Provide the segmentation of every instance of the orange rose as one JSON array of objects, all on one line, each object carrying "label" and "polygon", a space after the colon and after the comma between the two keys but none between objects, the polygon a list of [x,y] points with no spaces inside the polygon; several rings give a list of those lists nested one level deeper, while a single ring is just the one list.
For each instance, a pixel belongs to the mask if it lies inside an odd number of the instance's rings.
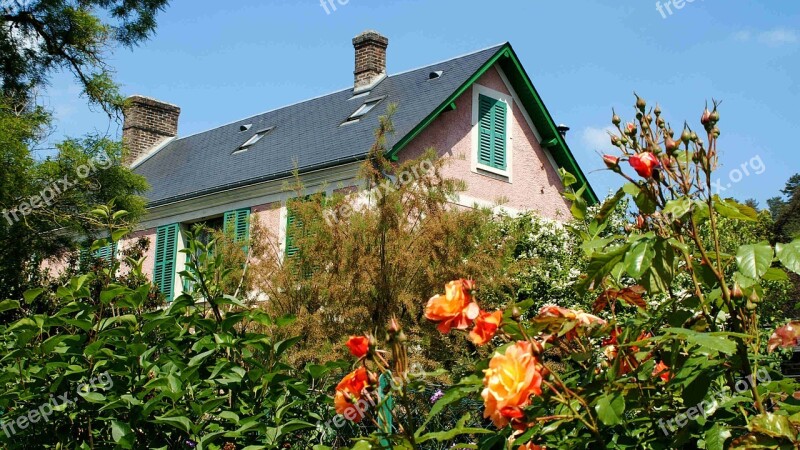
[{"label": "orange rose", "polygon": [[660,165],[659,159],[651,152],[643,152],[643,153],[631,156],[629,159],[630,164],[641,177],[646,178],[652,177],[655,168]]},{"label": "orange rose", "polygon": [[798,338],[800,338],[800,321],[792,321],[787,324],[776,329],[769,339],[768,344],[768,352],[770,353],[779,347],[784,348],[792,347],[798,345]]},{"label": "orange rose", "polygon": [[501,323],[503,314],[499,309],[498,311],[491,313],[482,312],[475,321],[475,328],[470,333],[469,337],[474,344],[479,346],[484,345],[492,339]]},{"label": "orange rose", "polygon": [[369,351],[369,339],[365,336],[351,336],[345,345],[349,348],[350,353],[357,358],[361,358],[367,355]]},{"label": "orange rose", "polygon": [[485,388],[482,393],[485,405],[484,417],[492,420],[496,427],[503,428],[508,425],[511,419],[518,419],[524,416],[522,408],[529,405],[531,395],[542,395],[541,385],[543,378],[543,367],[533,354],[530,342],[521,341],[507,348],[504,354],[496,353],[490,362],[489,369],[485,370],[484,384]]},{"label": "orange rose", "polygon": [[337,413],[358,424],[363,418],[366,407],[358,404],[358,402],[361,398],[364,390],[368,385],[369,379],[369,375],[365,367],[362,366],[344,377],[341,382],[337,385],[334,400],[335,409]]},{"label": "orange rose", "polygon": [[475,289],[475,284],[473,280],[461,280],[448,282],[445,287],[445,295],[436,295],[429,300],[426,306],[425,313],[425,317],[430,320],[435,322],[439,322],[438,330],[443,333],[447,333],[453,328],[464,330],[478,317],[480,310],[477,304],[472,298],[471,291]]},{"label": "orange rose", "polygon": [[671,373],[668,371],[669,367],[663,361],[659,361],[659,363],[655,367],[652,376],[657,376],[662,379],[665,383],[670,381],[672,377]]}]

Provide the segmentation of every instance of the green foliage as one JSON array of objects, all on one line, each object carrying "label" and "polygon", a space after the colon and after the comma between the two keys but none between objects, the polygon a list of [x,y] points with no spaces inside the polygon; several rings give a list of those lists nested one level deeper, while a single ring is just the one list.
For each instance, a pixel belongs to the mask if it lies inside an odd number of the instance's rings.
[{"label": "green foliage", "polygon": [[0,292],[9,297],[19,297],[24,289],[46,283],[51,274],[40,272],[43,263],[64,260],[87,241],[91,242],[105,229],[93,216],[86,213],[96,204],[105,204],[113,200],[117,208],[128,211],[127,220],[134,221],[145,213],[145,200],[139,195],[149,188],[143,177],[134,174],[127,168],[120,165],[122,150],[121,144],[105,138],[87,138],[80,140],[68,140],[58,146],[59,153],[54,157],[35,162],[28,152],[37,131],[33,128],[37,123],[42,124],[47,120],[24,112],[18,119],[10,108],[0,108],[0,120],[12,124],[7,128],[0,128],[0,141],[8,141],[11,145],[0,147],[0,154],[7,162],[2,169],[0,204],[3,216],[0,220],[0,244],[5,250],[0,257]]},{"label": "green foliage", "polygon": [[32,88],[46,85],[51,73],[58,69],[67,69],[76,77],[90,102],[99,105],[109,112],[121,105],[121,99],[111,78],[111,71],[105,60],[112,45],[134,46],[146,39],[153,33],[156,25],[155,15],[167,5],[168,0],[31,0],[20,2],[5,2],[0,8],[0,91],[3,95],[21,99],[29,99]]},{"label": "green foliage", "polygon": [[[228,446],[270,449],[291,447],[298,431],[316,428],[309,416],[300,414],[297,407],[312,396],[306,377],[294,377],[291,370],[281,362],[284,354],[296,340],[275,341],[261,330],[281,324],[261,311],[243,307],[236,298],[220,295],[216,283],[225,279],[227,271],[210,260],[202,272],[215,275],[198,279],[198,289],[210,296],[197,299],[183,294],[166,308],[152,309],[146,307],[152,287],[149,283],[131,286],[118,283],[118,264],[113,260],[99,273],[78,275],[57,290],[58,309],[52,314],[26,313],[27,305],[44,292],[40,289],[27,292],[22,301],[2,302],[0,309],[23,308],[23,318],[0,328],[0,344],[2,348],[0,408],[10,436],[0,433],[3,448],[188,448],[192,441],[201,449],[219,449]],[[128,231],[118,222],[126,214],[99,207],[93,213],[99,222],[107,223],[114,243]],[[59,398],[46,419],[21,427],[17,418],[39,410],[52,399]],[[195,258],[186,263],[190,272],[199,273]],[[128,261],[141,276],[138,262]],[[217,314],[207,315],[209,305]],[[108,242],[97,242],[93,247],[104,246]]]}]

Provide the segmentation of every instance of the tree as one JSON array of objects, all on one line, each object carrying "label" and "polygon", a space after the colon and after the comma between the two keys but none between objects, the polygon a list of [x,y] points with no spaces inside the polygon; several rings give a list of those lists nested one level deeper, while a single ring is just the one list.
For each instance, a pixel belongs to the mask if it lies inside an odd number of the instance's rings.
[{"label": "tree", "polygon": [[3,297],[19,295],[23,289],[44,281],[38,269],[42,261],[60,257],[97,235],[87,212],[94,206],[115,199],[117,207],[128,210],[133,220],[144,212],[144,200],[137,196],[148,188],[145,180],[120,165],[122,145],[105,137],[89,136],[80,139],[69,139],[57,145],[58,155],[43,161],[33,158],[33,151],[46,136],[52,124],[49,112],[36,104],[36,92],[45,87],[54,70],[68,70],[75,76],[90,104],[98,105],[112,117],[118,115],[122,102],[106,59],[109,51],[114,45],[134,46],[149,37],[155,29],[155,15],[167,5],[167,0],[12,0],[3,2],[0,8],[0,148],[0,213],[0,244],[5,250],[0,257],[0,293]]},{"label": "tree", "polygon": [[[500,268],[510,259],[500,231],[489,210],[453,208],[449,203],[460,182],[444,177],[441,170],[447,160],[440,160],[432,150],[418,159],[396,164],[386,159],[385,137],[392,129],[390,117],[382,117],[377,139],[362,169],[361,178],[367,189],[363,192],[326,198],[320,194],[306,192],[302,185],[293,186],[297,200],[288,205],[292,222],[288,229],[290,250],[283,259],[279,250],[253,241],[256,262],[251,268],[255,291],[265,292],[270,300],[267,307],[276,315],[294,314],[298,317],[294,334],[303,336],[301,350],[293,354],[296,361],[326,362],[344,354],[335,350],[349,334],[379,326],[394,316],[408,323],[430,327],[422,320],[422,307],[432,293],[458,274],[466,274],[482,281],[488,290],[508,283]],[[466,352],[448,344],[448,337],[437,337],[435,342],[417,340],[421,329],[413,326],[408,329],[410,338],[420,345],[413,356],[416,361],[430,360],[433,353],[452,363]]]},{"label": "tree", "polygon": [[0,245],[4,250],[0,255],[0,291],[3,297],[17,298],[26,289],[48,281],[48,273],[40,271],[44,262],[59,260],[98,237],[101,232],[88,212],[96,205],[114,201],[118,207],[130,211],[130,220],[135,220],[145,213],[145,200],[138,196],[149,188],[145,180],[119,164],[122,156],[122,144],[106,138],[90,137],[78,140],[69,140],[57,145],[59,152],[55,157],[40,161],[33,161],[26,143],[36,132],[30,128],[44,119],[25,112],[18,118],[0,107],[0,123],[11,123],[15,128],[0,130],[0,140],[6,141],[11,145],[0,148],[0,155],[6,159],[0,172],[3,189],[0,195]]},{"label": "tree", "polygon": [[775,197],[768,200],[768,204],[773,217],[775,221],[774,230],[775,238],[780,242],[787,242],[792,239],[800,236],[800,174],[794,174],[787,182],[784,188],[781,191],[784,197]]},{"label": "tree", "polygon": [[8,0],[0,8],[0,88],[5,95],[17,98],[29,98],[32,88],[45,85],[53,70],[66,69],[75,76],[90,101],[111,113],[120,105],[120,97],[111,76],[111,70],[105,61],[109,49],[114,45],[135,46],[153,34],[156,24],[155,15],[168,4],[168,0]]}]

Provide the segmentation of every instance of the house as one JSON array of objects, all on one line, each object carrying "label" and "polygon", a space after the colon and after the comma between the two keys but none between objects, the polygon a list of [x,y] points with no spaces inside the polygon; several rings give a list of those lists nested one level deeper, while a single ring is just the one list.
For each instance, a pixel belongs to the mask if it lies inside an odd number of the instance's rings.
[{"label": "house", "polygon": [[509,211],[535,210],[545,217],[560,219],[570,218],[569,205],[562,197],[563,186],[557,170],[562,167],[576,176],[580,184],[587,185],[586,200],[596,203],[596,197],[553,120],[509,42],[424,67],[392,75],[386,74],[387,38],[371,30],[354,37],[355,65],[354,86],[188,136],[178,136],[179,107],[142,96],[131,97],[125,115],[123,138],[130,153],[125,163],[148,180],[153,189],[147,194],[148,213],[134,237],[149,236],[151,243],[144,267],[170,300],[181,289],[176,273],[182,271],[183,232],[195,222],[232,223],[242,236],[247,233],[250,216],[255,215],[278,236],[279,243],[286,252],[287,221],[291,220],[286,203],[294,195],[283,188],[297,167],[308,190],[350,191],[356,186],[358,169],[372,144],[379,117],[390,103],[398,105],[393,120],[395,131],[387,143],[392,160],[400,161],[419,156],[430,147],[452,159],[445,169],[445,176],[465,180],[467,189],[456,202],[463,207],[485,206],[494,207],[500,202]]}]

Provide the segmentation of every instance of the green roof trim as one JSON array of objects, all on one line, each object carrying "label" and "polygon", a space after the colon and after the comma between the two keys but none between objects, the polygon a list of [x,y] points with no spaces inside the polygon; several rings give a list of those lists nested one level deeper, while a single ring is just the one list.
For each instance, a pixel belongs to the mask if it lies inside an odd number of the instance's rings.
[{"label": "green roof trim", "polygon": [[583,186],[587,186],[584,194],[585,200],[590,204],[598,204],[598,198],[564,139],[558,131],[554,121],[510,44],[506,43],[483,66],[455,91],[438,107],[411,131],[395,144],[388,154],[390,159],[397,160],[399,152],[404,148],[437,118],[444,112],[481,77],[496,64],[500,65],[517,94],[542,138],[542,146],[549,150],[557,165],[571,173],[578,179],[576,190]]}]

